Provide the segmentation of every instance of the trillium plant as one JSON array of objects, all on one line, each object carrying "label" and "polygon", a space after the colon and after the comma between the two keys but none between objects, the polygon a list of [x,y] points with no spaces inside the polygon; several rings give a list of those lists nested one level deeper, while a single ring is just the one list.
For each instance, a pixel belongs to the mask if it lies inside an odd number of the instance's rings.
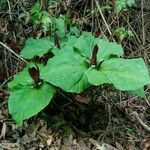
[{"label": "trillium plant", "polygon": [[[117,90],[124,91],[134,94],[138,96],[145,97],[144,90],[144,86],[150,84],[150,79],[148,70],[142,58],[128,59],[123,58],[124,51],[121,45],[113,42],[110,42],[102,38],[93,36],[91,32],[82,32],[79,36],[79,34],[70,33],[65,36],[58,37],[58,31],[53,36],[49,36],[38,39],[29,38],[26,42],[24,47],[21,52],[21,57],[25,58],[29,62],[26,66],[22,71],[15,75],[13,80],[9,82],[10,95],[8,103],[10,113],[14,119],[17,123],[21,123],[25,120],[35,115],[43,109],[50,103],[57,92],[59,88],[66,92],[75,93],[80,93],[89,88],[93,86],[99,86],[105,84],[112,84]],[[45,62],[39,60],[43,58]]]}]

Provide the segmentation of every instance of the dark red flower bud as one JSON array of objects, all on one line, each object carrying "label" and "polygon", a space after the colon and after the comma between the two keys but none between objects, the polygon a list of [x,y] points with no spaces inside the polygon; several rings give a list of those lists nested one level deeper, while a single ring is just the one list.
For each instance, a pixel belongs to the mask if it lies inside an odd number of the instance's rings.
[{"label": "dark red flower bud", "polygon": [[97,59],[98,47],[99,46],[95,45],[92,53],[92,57],[90,65],[93,66],[97,66]]}]

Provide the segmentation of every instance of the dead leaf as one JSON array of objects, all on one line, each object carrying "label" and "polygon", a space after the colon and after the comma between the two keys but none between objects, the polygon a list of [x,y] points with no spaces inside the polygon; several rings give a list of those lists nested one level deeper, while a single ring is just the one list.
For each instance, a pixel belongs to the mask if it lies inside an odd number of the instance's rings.
[{"label": "dead leaf", "polygon": [[16,143],[12,143],[9,141],[3,140],[5,141],[1,141],[0,144],[0,150],[6,150],[4,149],[9,150],[19,150],[20,148],[18,144]]},{"label": "dead leaf", "polygon": [[69,138],[64,138],[63,140],[63,144],[61,148],[61,150],[72,150],[73,136],[71,135],[70,134]]},{"label": "dead leaf", "polygon": [[119,150],[124,150],[124,149],[121,144],[120,144],[117,142],[115,142],[116,146]]},{"label": "dead leaf", "polygon": [[91,138],[90,137],[89,141],[91,144],[95,146],[97,150],[123,150],[121,149],[117,149],[114,147],[108,144],[104,143],[102,145],[97,141]]},{"label": "dead leaf", "polygon": [[128,150],[136,150],[135,146],[133,145],[129,145],[128,148]]},{"label": "dead leaf", "polygon": [[114,147],[108,144],[104,144],[106,143],[102,144],[101,149],[99,150],[120,150],[118,149],[117,149]]},{"label": "dead leaf", "polygon": [[86,143],[86,141],[85,143],[82,139],[77,146],[79,147],[77,147],[78,149],[76,150],[89,150],[92,149],[88,147]]},{"label": "dead leaf", "polygon": [[25,134],[21,139],[21,143],[26,144],[30,143],[32,140],[32,138],[28,135],[25,133]]},{"label": "dead leaf", "polygon": [[1,132],[0,139],[2,138],[5,139],[6,132],[7,126],[5,122],[4,121]]},{"label": "dead leaf", "polygon": [[142,141],[141,143],[143,150],[150,150],[150,136],[146,136]]},{"label": "dead leaf", "polygon": [[89,99],[87,97],[79,95],[76,95],[75,97],[75,101],[76,100],[79,102],[87,104],[89,103]]},{"label": "dead leaf", "polygon": [[89,142],[93,145],[96,146],[96,149],[101,150],[101,146],[99,142],[91,138],[89,138]]},{"label": "dead leaf", "polygon": [[53,140],[53,137],[50,135],[49,134],[47,141],[46,141],[48,146],[50,146]]},{"label": "dead leaf", "polygon": [[8,21],[6,21],[2,19],[0,19],[0,31],[3,33],[8,33]]}]

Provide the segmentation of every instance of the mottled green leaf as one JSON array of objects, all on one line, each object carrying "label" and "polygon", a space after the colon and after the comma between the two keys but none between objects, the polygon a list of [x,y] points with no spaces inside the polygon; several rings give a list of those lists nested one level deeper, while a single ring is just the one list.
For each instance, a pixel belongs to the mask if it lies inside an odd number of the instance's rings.
[{"label": "mottled green leaf", "polygon": [[86,58],[90,59],[92,54],[92,50],[93,50],[95,44],[94,43],[95,39],[92,35],[92,34],[88,32],[84,32],[75,42],[73,46],[78,50],[80,54]]},{"label": "mottled green leaf", "polygon": [[8,102],[9,113],[10,113],[16,122],[20,124],[21,122],[22,124],[23,120],[27,119],[35,115],[43,109],[49,104],[52,99],[53,96],[55,92],[55,89],[50,85],[46,83],[44,83],[41,88],[38,89],[33,87],[34,86],[21,86],[17,89],[14,90],[10,92],[10,96]]},{"label": "mottled green leaf", "polygon": [[98,62],[100,62],[104,60],[106,60],[112,55],[118,56],[119,57],[123,55],[124,54],[123,49],[121,45],[113,42],[105,41],[107,40],[97,38],[95,41],[95,44],[97,44],[99,49],[97,56]]},{"label": "mottled green leaf", "polygon": [[[33,84],[33,81],[30,75],[29,74],[28,69],[32,67],[36,67],[34,63],[28,63],[30,64],[26,64],[28,65],[21,71],[14,75],[14,76],[13,80],[8,83],[8,87],[11,89],[16,88],[18,88],[19,85],[29,85]],[[39,68],[40,69],[44,66],[40,64],[37,64],[37,65]]]},{"label": "mottled green leaf", "polygon": [[29,38],[26,42],[24,47],[23,50],[22,50],[20,55],[24,58],[26,59],[30,59],[34,57],[35,56],[41,56],[49,51],[54,47],[54,42],[53,37],[48,36],[43,38],[37,39]]},{"label": "mottled green leaf", "polygon": [[90,60],[92,56],[92,52],[95,45],[97,45],[99,49],[97,56],[98,63],[100,63],[102,61],[107,59],[112,55],[120,56],[123,55],[123,49],[121,45],[116,43],[107,41],[103,39],[97,38],[96,38],[90,33],[85,32],[84,34],[79,37],[76,41],[73,46],[78,50],[80,54],[86,58],[88,58]]},{"label": "mottled green leaf", "polygon": [[105,83],[110,83],[114,85],[116,89],[128,91],[131,90],[135,90],[144,86],[145,85],[149,84],[150,82],[149,74],[146,66],[142,58],[134,59],[125,59],[117,58],[113,58],[108,60],[107,60],[102,63],[100,68],[97,71],[95,68],[88,73],[88,80],[91,84],[95,85],[99,85]]},{"label": "mottled green leaf", "polygon": [[41,20],[42,26],[46,32],[47,31],[50,30],[50,26],[52,26],[52,19],[50,15],[47,11],[42,11],[42,15],[43,13]]},{"label": "mottled green leaf", "polygon": [[135,2],[135,0],[115,0],[115,12],[118,13],[122,10],[127,9],[127,7],[131,7]]},{"label": "mottled green leaf", "polygon": [[145,92],[143,87],[135,90],[129,91],[127,91],[129,95],[134,95],[138,96],[142,98],[146,98]]},{"label": "mottled green leaf", "polygon": [[87,80],[86,74],[88,70],[88,63],[86,62],[84,57],[82,57],[77,53],[72,50],[70,46],[70,53],[69,50],[62,50],[64,51],[58,54],[49,61],[47,65],[42,69],[41,74],[42,78],[47,81],[54,85],[59,87],[68,92],[72,92],[79,93],[83,91],[85,89],[89,87],[89,84]]},{"label": "mottled green leaf", "polygon": [[64,16],[60,15],[59,17],[55,19],[55,21],[56,29],[57,29],[61,31],[63,31],[65,28],[65,20]]}]

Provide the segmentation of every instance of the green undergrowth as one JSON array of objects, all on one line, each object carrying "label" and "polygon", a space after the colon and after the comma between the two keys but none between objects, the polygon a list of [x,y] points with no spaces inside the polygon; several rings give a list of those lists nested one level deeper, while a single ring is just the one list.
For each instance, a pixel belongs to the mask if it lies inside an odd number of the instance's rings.
[{"label": "green undergrowth", "polygon": [[[104,39],[101,35],[96,35],[93,33],[79,30],[78,27],[69,22],[68,18],[62,15],[55,17],[51,14],[44,11],[37,2],[26,16],[26,22],[30,21],[38,26],[42,26],[45,32],[51,31],[51,34],[38,38],[31,37],[27,39],[19,57],[23,57],[28,62],[23,70],[14,75],[13,80],[9,82],[8,86],[10,91],[10,96],[8,102],[9,113],[10,113],[15,121],[19,124],[23,123],[23,121],[32,117],[40,112],[45,108],[54,109],[50,107],[56,107],[63,112],[64,108],[60,109],[61,104],[58,101],[60,93],[67,96],[67,98],[61,100],[66,102],[69,98],[74,99],[74,97],[87,92],[88,94],[89,101],[81,99],[84,106],[73,103],[76,106],[69,105],[65,114],[65,120],[72,120],[72,124],[85,131],[88,131],[95,127],[85,126],[99,117],[98,113],[102,114],[102,118],[99,118],[99,122],[103,122],[104,127],[108,121],[107,114],[103,113],[105,111],[97,111],[99,107],[103,108],[105,104],[98,101],[102,93],[102,87],[112,87],[119,91],[128,93],[130,95],[137,95],[143,99],[146,97],[144,91],[145,86],[150,83],[149,73],[146,64],[142,58],[124,59],[124,50],[121,44]],[[115,30],[115,36],[121,41],[126,38],[134,35],[130,31],[122,27]],[[133,0],[129,3],[117,0],[116,3],[116,13],[117,13],[129,6],[133,5]],[[60,123],[65,124],[63,120],[59,119],[57,127]],[[106,91],[111,94],[110,90]],[[54,111],[50,111],[51,114]],[[72,112],[69,116],[69,112]]]},{"label": "green undergrowth", "polygon": [[[123,49],[121,45],[113,42],[110,42],[99,37],[95,37],[89,32],[82,32],[80,36],[73,34],[68,33],[65,37],[60,37],[56,34],[38,39],[29,38],[26,42],[24,47],[20,54],[20,56],[28,60],[29,62],[25,68],[22,71],[15,75],[13,80],[8,84],[11,92],[8,103],[9,109],[10,112],[17,123],[22,123],[22,121],[26,119],[31,117],[39,112],[48,105],[59,88],[66,92],[73,93],[80,93],[87,89],[89,89],[94,86],[99,86],[105,84],[112,84],[117,90],[124,91],[135,94],[142,97],[145,97],[144,90],[145,85],[149,84],[150,80],[148,70],[142,58],[124,59],[123,56]],[[37,60],[47,54],[46,62],[40,63]]]}]

